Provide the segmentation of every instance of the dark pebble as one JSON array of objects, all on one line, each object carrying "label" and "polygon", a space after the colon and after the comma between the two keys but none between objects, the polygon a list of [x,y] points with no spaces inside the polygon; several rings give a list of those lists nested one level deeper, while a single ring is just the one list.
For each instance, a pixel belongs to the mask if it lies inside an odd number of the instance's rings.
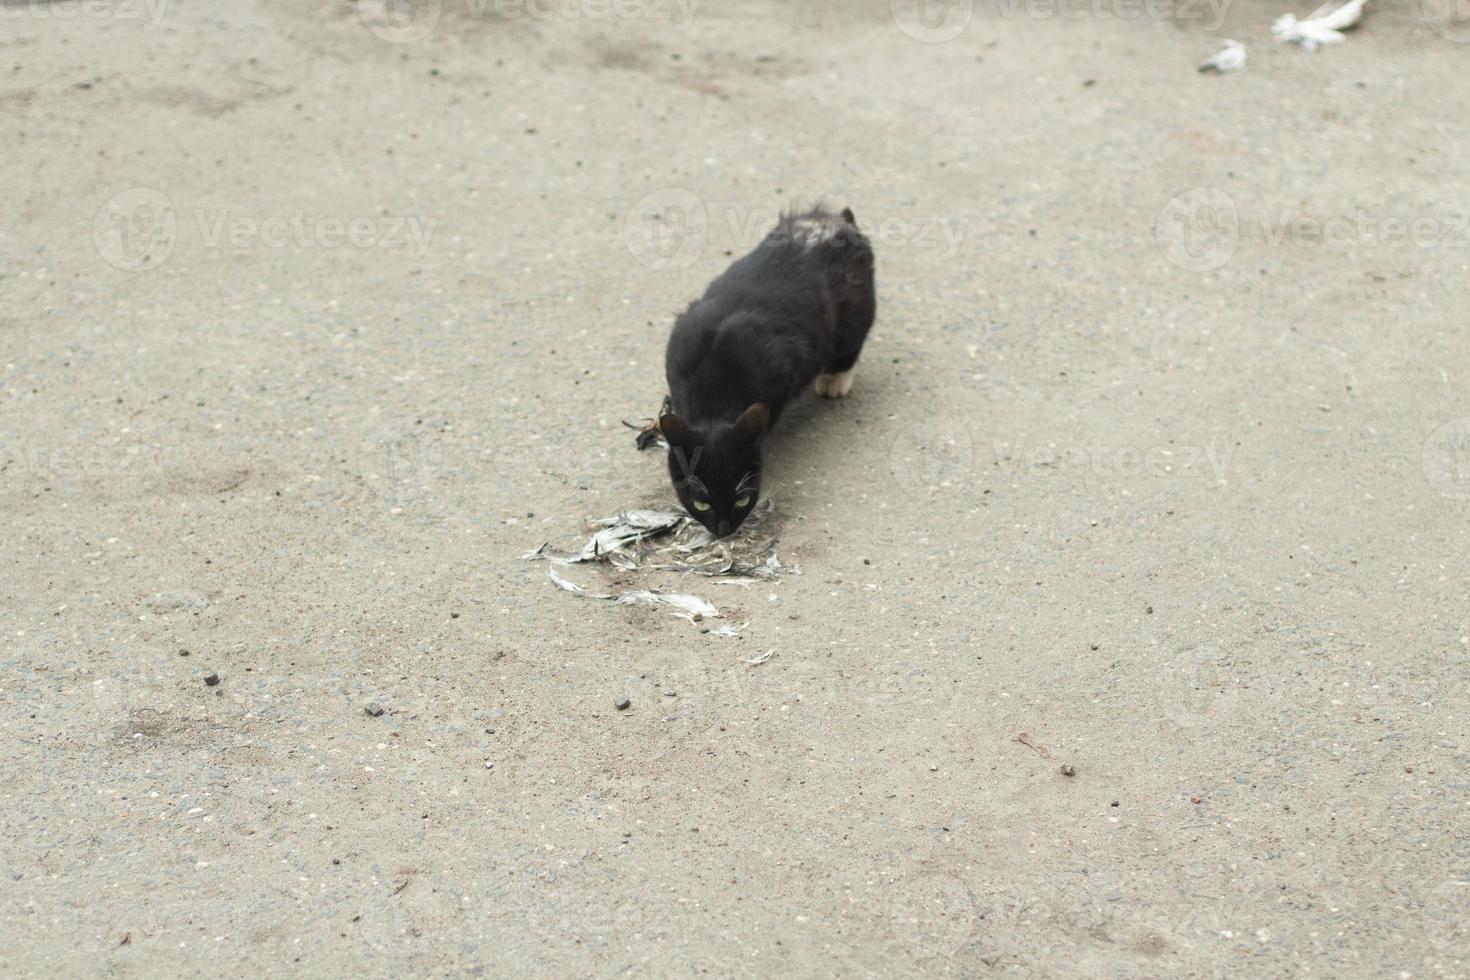
[{"label": "dark pebble", "polygon": [[380,705],[376,703],[370,703],[365,706],[365,713],[373,717],[378,717],[384,714],[384,708]]},{"label": "dark pebble", "polygon": [[1069,778],[1075,776],[1075,768],[1070,764],[1065,764],[1061,766],[1061,774]]},{"label": "dark pebble", "polygon": [[217,673],[212,673],[204,678],[204,683],[208,686],[212,687],[218,685],[221,679]]},{"label": "dark pebble", "polygon": [[620,711],[627,710],[631,705],[631,700],[625,697],[616,700],[614,705],[616,709]]}]

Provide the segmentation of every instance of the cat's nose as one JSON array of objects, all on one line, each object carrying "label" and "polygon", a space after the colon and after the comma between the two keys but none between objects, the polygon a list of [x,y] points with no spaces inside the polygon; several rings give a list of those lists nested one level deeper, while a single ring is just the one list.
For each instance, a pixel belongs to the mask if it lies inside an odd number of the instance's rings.
[{"label": "cat's nose", "polygon": [[729,535],[733,532],[733,528],[730,522],[722,519],[718,522],[716,532],[717,537],[725,537]]}]

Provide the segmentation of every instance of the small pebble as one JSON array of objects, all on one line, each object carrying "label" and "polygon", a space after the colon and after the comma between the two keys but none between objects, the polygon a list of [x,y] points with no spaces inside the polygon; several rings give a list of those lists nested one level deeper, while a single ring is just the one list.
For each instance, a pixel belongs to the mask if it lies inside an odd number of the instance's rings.
[{"label": "small pebble", "polygon": [[376,703],[368,703],[364,709],[366,714],[373,717],[378,717],[384,714],[384,708],[380,705]]},{"label": "small pebble", "polygon": [[204,678],[204,683],[208,686],[212,687],[218,685],[220,682],[220,676],[216,673],[212,673]]},{"label": "small pebble", "polygon": [[493,761],[486,760],[483,766],[487,769],[493,769],[494,765]]},{"label": "small pebble", "polygon": [[616,700],[614,704],[615,709],[619,711],[627,710],[631,705],[631,700],[625,697]]},{"label": "small pebble", "polygon": [[1061,766],[1061,774],[1069,778],[1075,776],[1075,768],[1070,764],[1065,764]]}]

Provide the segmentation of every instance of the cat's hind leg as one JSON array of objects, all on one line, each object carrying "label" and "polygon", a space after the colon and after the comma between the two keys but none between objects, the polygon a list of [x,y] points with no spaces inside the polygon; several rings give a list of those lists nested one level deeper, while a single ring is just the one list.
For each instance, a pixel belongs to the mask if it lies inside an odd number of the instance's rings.
[{"label": "cat's hind leg", "polygon": [[815,381],[815,389],[818,395],[828,398],[841,398],[846,396],[851,388],[856,368],[856,364],[844,371],[820,374]]},{"label": "cat's hind leg", "polygon": [[833,353],[824,372],[815,380],[816,392],[823,397],[838,398],[847,396],[851,389],[857,361],[876,316],[876,299],[872,276],[871,253],[866,256],[866,267],[849,277],[848,293],[839,307],[835,331],[835,341]]},{"label": "cat's hind leg", "polygon": [[868,240],[857,227],[852,211],[848,208],[841,213],[842,228],[824,247],[824,257],[828,263],[829,290],[835,305],[835,315],[832,325],[832,351],[823,372],[815,381],[815,389],[822,397],[839,398],[847,396],[852,386],[856,363],[876,316],[876,298],[873,251]]}]

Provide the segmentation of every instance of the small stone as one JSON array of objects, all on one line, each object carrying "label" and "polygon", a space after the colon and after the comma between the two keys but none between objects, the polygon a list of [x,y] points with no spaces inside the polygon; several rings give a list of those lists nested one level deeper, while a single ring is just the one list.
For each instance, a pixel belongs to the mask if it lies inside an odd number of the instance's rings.
[{"label": "small stone", "polygon": [[493,761],[486,760],[483,766],[487,769],[493,769],[494,765]]},{"label": "small stone", "polygon": [[1146,614],[1153,614],[1154,609],[1151,605],[1146,607]]},{"label": "small stone", "polygon": [[630,699],[624,697],[616,700],[614,704],[615,709],[619,711],[627,710],[631,705]]},{"label": "small stone", "polygon": [[1120,890],[1114,890],[1105,895],[1105,900],[1111,902],[1118,901],[1122,898],[1122,894]]},{"label": "small stone", "polygon": [[372,717],[378,717],[384,714],[384,708],[380,705],[376,703],[368,703],[364,709],[366,714]]},{"label": "small stone", "polygon": [[1197,796],[1191,796],[1189,801],[1193,804],[1197,804],[1201,803],[1201,798]]},{"label": "small stone", "polygon": [[217,673],[211,673],[204,678],[204,683],[208,686],[212,687],[218,685],[221,679]]},{"label": "small stone", "polygon": [[1069,777],[1075,776],[1075,768],[1070,764],[1063,764],[1060,770],[1062,775]]}]

